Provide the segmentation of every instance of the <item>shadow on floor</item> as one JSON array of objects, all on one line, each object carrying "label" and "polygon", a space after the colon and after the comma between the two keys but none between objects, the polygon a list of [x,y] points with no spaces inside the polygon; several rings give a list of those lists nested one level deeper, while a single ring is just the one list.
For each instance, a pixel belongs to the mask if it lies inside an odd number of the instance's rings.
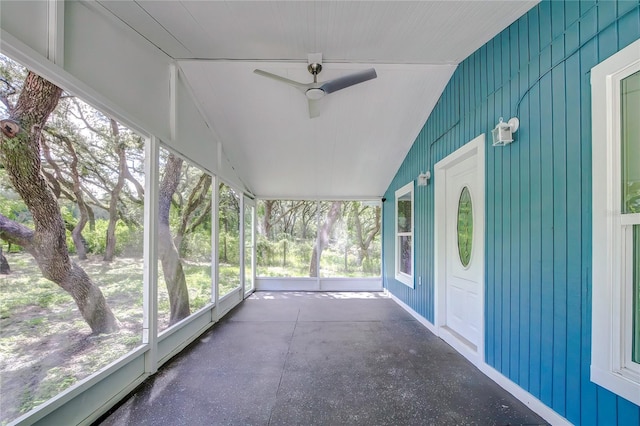
[{"label": "shadow on floor", "polygon": [[352,293],[260,292],[251,296],[140,387],[122,404],[98,424],[105,425],[472,425],[542,425],[547,423],[487,377],[443,341],[431,333],[395,303],[380,293]]}]

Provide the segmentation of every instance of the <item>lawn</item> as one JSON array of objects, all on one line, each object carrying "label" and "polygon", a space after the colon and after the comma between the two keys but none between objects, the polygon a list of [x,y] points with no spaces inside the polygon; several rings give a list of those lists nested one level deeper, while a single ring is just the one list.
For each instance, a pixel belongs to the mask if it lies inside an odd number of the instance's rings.
[{"label": "lawn", "polygon": [[[143,260],[138,258],[119,258],[109,264],[98,257],[78,262],[100,288],[121,325],[120,331],[110,334],[92,335],[71,297],[57,285],[43,278],[31,257],[24,253],[10,253],[6,255],[11,267],[10,275],[0,275],[0,424],[5,424],[50,398],[142,344]],[[189,291],[191,311],[195,312],[211,300],[211,265],[207,263],[183,262]],[[158,290],[158,329],[162,330],[168,327],[169,307],[167,292],[160,272]],[[237,267],[224,267],[225,285],[219,290],[223,294],[239,283]]]}]

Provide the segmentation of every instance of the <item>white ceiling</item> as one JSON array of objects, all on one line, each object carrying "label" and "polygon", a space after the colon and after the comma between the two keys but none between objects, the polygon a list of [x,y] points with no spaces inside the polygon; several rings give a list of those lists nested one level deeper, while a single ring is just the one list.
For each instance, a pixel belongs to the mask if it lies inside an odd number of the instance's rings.
[{"label": "white ceiling", "polygon": [[[176,60],[201,110],[246,188],[260,198],[378,198],[383,194],[433,108],[457,64],[535,5],[538,1],[259,1],[99,1],[100,4],[160,49]],[[376,68],[377,78],[325,96],[320,102],[320,117],[309,119],[305,95],[291,86],[252,73],[257,68],[303,83],[314,81],[306,69],[308,53],[323,54],[323,69],[317,80],[323,81],[371,67]]]}]

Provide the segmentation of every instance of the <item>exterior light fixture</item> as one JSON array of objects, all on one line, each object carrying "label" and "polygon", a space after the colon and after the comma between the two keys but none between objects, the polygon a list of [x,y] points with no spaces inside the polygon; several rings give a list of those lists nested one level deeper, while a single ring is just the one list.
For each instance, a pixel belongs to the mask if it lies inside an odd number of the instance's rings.
[{"label": "exterior light fixture", "polygon": [[417,185],[420,186],[425,186],[428,184],[431,177],[431,175],[430,171],[426,171],[425,173],[420,173],[417,178]]},{"label": "exterior light fixture", "polygon": [[513,134],[518,130],[519,126],[519,122],[518,118],[514,117],[510,119],[506,124],[501,116],[497,125],[492,131],[493,146],[504,146],[513,142]]}]

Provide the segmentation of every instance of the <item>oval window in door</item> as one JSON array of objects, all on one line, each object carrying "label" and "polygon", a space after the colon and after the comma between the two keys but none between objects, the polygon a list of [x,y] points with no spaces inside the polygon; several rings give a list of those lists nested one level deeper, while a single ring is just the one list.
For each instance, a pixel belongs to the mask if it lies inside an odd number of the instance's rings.
[{"label": "oval window in door", "polygon": [[472,202],[470,193],[468,187],[464,186],[461,192],[458,205],[457,226],[457,238],[459,257],[462,264],[465,268],[469,265],[472,251],[473,225],[473,219]]}]

